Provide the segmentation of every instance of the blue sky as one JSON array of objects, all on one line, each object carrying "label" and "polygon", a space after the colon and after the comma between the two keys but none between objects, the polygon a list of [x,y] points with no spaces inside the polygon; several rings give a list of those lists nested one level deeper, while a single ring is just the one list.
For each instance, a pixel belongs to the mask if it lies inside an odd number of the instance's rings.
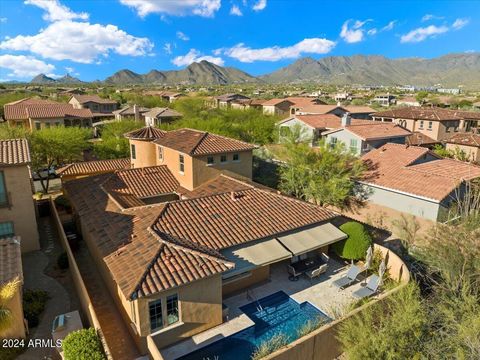
[{"label": "blue sky", "polygon": [[335,55],[374,54],[395,58],[404,57],[435,57],[454,52],[480,52],[480,1],[337,1],[251,0],[89,0],[64,1],[60,0],[5,0],[0,2],[0,81],[29,80],[37,73],[45,73],[54,77],[69,73],[83,80],[103,79],[118,70],[127,68],[139,73],[145,73],[152,69],[166,70],[183,68],[192,62],[206,59],[221,65],[237,67],[254,75],[264,74],[291,63],[300,57],[309,56],[316,58]]}]

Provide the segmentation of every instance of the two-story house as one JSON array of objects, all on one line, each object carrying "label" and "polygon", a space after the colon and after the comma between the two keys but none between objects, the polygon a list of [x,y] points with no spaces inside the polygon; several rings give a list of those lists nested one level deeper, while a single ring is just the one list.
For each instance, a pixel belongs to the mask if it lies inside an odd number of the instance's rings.
[{"label": "two-story house", "polygon": [[0,140],[0,238],[7,238],[16,236],[20,239],[22,253],[39,249],[39,236],[37,228],[36,214],[33,197],[33,185],[31,179],[31,174],[29,165],[31,161],[28,143],[26,139],[13,139],[9,140]]},{"label": "two-story house", "polygon": [[107,118],[113,118],[114,116],[113,111],[118,110],[118,104],[116,101],[102,98],[97,95],[81,95],[75,94],[69,99],[69,103],[76,109],[89,109],[93,114],[94,121],[101,120]]}]

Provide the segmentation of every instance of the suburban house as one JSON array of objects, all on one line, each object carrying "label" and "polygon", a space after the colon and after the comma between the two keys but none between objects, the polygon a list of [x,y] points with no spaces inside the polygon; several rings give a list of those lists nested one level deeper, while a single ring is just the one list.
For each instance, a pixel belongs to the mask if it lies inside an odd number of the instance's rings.
[{"label": "suburban house", "polygon": [[480,118],[480,113],[470,112],[465,111],[436,108],[404,107],[375,113],[371,115],[374,121],[393,122],[412,132],[420,132],[435,140],[443,140],[448,138],[457,132],[467,132],[478,125],[477,123]]},{"label": "suburban house", "polygon": [[412,132],[406,139],[406,144],[412,146],[419,146],[426,147],[432,149],[433,149],[435,145],[441,144],[441,141],[432,139],[432,138],[420,132],[416,131],[417,132]]},{"label": "suburban house", "polygon": [[310,105],[303,107],[297,108],[295,114],[299,114],[303,115],[310,114],[333,114],[342,117],[345,113],[349,113],[350,117],[354,119],[365,120],[371,119],[371,114],[375,112],[375,110],[367,106],[350,106],[330,105],[318,105]]},{"label": "suburban house", "polygon": [[115,116],[115,120],[119,121],[126,120],[131,120],[138,121],[143,123],[145,120],[145,113],[149,111],[150,111],[150,109],[145,107],[138,106],[135,104],[132,106],[127,106],[121,109],[113,111],[113,115]]},{"label": "suburban house", "polygon": [[171,103],[177,100],[181,97],[184,96],[183,94],[179,92],[167,91],[161,91],[153,94],[156,95],[162,98],[162,99]]},{"label": "suburban house", "polygon": [[218,96],[214,98],[214,106],[218,108],[230,108],[231,106],[232,101],[241,100],[246,100],[251,99],[248,97],[240,94],[228,93],[230,94],[226,94]]},{"label": "suburban house", "polygon": [[164,123],[169,123],[175,120],[179,119],[184,115],[174,110],[169,108],[159,107],[155,107],[144,113],[145,123],[148,126],[159,126]]},{"label": "suburban house", "polygon": [[396,96],[389,94],[377,94],[372,100],[372,102],[378,103],[379,105],[388,107],[389,106],[395,104],[396,104]]},{"label": "suburban house", "polygon": [[375,204],[419,217],[435,221],[443,221],[453,201],[461,199],[466,181],[480,177],[480,167],[467,163],[451,159],[445,159],[438,156],[427,148],[389,143],[364,155],[362,159],[369,169],[360,183],[364,185],[368,194],[368,201]]},{"label": "suburban house", "polygon": [[81,162],[78,162],[66,165],[56,170],[56,174],[61,177],[62,183],[67,181],[89,176],[103,174],[108,173],[112,173],[118,170],[128,169],[132,166],[129,157],[124,159],[115,159],[97,160]]},{"label": "suburban house", "polygon": [[106,99],[102,98],[97,95],[80,95],[74,94],[69,100],[69,104],[72,104],[74,108],[79,109],[90,109],[93,115],[95,121],[100,121],[106,118],[114,118],[113,111],[118,110],[118,103],[114,100]]},{"label": "suburban house", "polygon": [[70,181],[65,186],[86,245],[139,348],[145,354],[154,347],[157,353],[171,345],[229,321],[229,312],[235,310],[224,304],[225,297],[246,290],[255,285],[268,283],[274,269],[278,269],[285,281],[289,282],[287,269],[290,263],[319,256],[327,251],[330,244],[345,239],[346,235],[330,222],[337,216],[334,212],[313,204],[285,196],[274,190],[251,181],[251,159],[254,146],[240,141],[201,131],[184,129],[168,132],[149,127],[126,134],[132,146],[132,168]]},{"label": "suburban house", "polygon": [[474,162],[480,162],[480,134],[468,133],[457,133],[445,141],[446,145],[446,150],[457,151],[457,150],[463,152],[468,160]]},{"label": "suburban house", "polygon": [[290,107],[294,105],[294,103],[286,99],[271,99],[266,101],[262,103],[263,112],[264,114],[273,115],[282,115],[289,114],[290,112]]},{"label": "suburban house", "polygon": [[[15,236],[10,237],[0,237],[0,287],[5,284],[18,279],[23,285],[23,275],[21,253],[20,238]],[[26,337],[22,299],[22,286],[19,286],[18,290],[10,300],[2,305],[11,311],[14,320],[12,326],[8,329],[4,331],[0,331],[0,339],[23,339]]]},{"label": "suburban house", "polygon": [[396,104],[400,106],[407,106],[420,107],[421,105],[421,103],[413,96],[408,96],[397,100]]},{"label": "suburban house", "polygon": [[91,127],[93,115],[89,109],[77,109],[69,104],[31,98],[27,98],[10,103],[4,105],[4,117],[10,126],[19,127],[25,127],[31,130],[37,130],[57,126],[70,126]]},{"label": "suburban house", "polygon": [[265,100],[259,99],[240,99],[236,100],[231,101],[231,108],[234,109],[245,110],[249,109],[262,110],[263,102],[264,104]]},{"label": "suburban house", "polygon": [[290,114],[294,114],[301,108],[314,105],[325,105],[327,104],[323,101],[317,98],[313,98],[304,96],[291,96],[284,99],[287,100],[293,103],[293,104],[290,108]]},{"label": "suburban house", "polygon": [[40,249],[39,236],[37,228],[36,213],[33,197],[33,185],[31,179],[31,174],[29,165],[31,161],[28,143],[26,139],[13,139],[9,140],[0,140],[0,238],[10,238],[15,236],[21,243],[21,252],[27,252]]}]

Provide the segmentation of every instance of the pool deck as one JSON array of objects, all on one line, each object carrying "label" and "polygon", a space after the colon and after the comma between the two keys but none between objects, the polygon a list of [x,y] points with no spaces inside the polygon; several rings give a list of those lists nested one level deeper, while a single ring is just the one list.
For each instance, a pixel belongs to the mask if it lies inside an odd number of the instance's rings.
[{"label": "pool deck", "polygon": [[[302,275],[297,281],[290,281],[287,271],[288,260],[271,265],[270,272],[270,281],[248,288],[249,295],[255,299],[259,299],[282,290],[299,303],[308,301],[330,317],[335,318],[337,314],[342,314],[346,306],[355,300],[351,293],[362,286],[360,281],[342,291],[331,284],[332,282],[346,274],[348,266],[331,259],[327,272],[312,280]],[[215,327],[198,334],[186,340],[161,350],[162,357],[166,360],[173,360],[178,358],[230,335],[254,325],[253,321],[241,311],[240,307],[252,302],[251,298],[247,296],[247,290],[224,299],[223,303],[229,308],[228,321]]]}]

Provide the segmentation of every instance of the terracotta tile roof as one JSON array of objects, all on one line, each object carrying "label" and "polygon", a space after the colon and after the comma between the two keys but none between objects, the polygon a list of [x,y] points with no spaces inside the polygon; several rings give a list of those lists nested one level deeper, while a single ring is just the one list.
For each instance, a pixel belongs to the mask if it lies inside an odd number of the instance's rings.
[{"label": "terracotta tile roof", "polygon": [[115,100],[105,99],[102,98],[97,95],[81,95],[75,94],[70,98],[74,98],[81,104],[91,102],[103,104],[114,104],[118,103]]},{"label": "terracotta tile roof", "polygon": [[17,277],[21,280],[23,280],[22,262],[21,253],[20,238],[15,236],[14,237],[8,238],[0,239],[0,285],[9,282]]},{"label": "terracotta tile roof", "polygon": [[480,134],[466,133],[457,133],[445,141],[446,143],[476,147],[480,147]]},{"label": "terracotta tile roof", "polygon": [[0,140],[0,165],[18,165],[30,163],[31,159],[30,156],[29,147],[28,143],[26,139],[11,139],[7,140]]},{"label": "terracotta tile roof", "polygon": [[337,108],[339,108],[339,106],[335,105],[319,105],[309,104],[311,105],[306,105],[299,108],[299,112],[310,114],[326,114],[332,111]]},{"label": "terracotta tile roof", "polygon": [[371,115],[375,117],[398,118],[406,119],[440,121],[457,120],[464,119],[469,113],[459,110],[452,110],[437,108],[406,107],[400,107],[402,108],[393,109],[374,113]]},{"label": "terracotta tile roof", "polygon": [[173,193],[177,191],[180,186],[178,180],[175,178],[166,165],[156,166],[140,168],[135,168],[126,170],[116,171],[103,185],[107,192],[114,191],[126,194],[130,194],[140,198],[150,197],[163,194]]},{"label": "terracotta tile roof", "polygon": [[128,298],[147,296],[151,294],[220,273],[230,269],[233,265],[223,259],[220,254],[213,256],[214,252],[205,253],[187,248],[179,247],[160,238],[148,228],[163,210],[164,204],[146,206],[129,210],[121,210],[100,186],[112,175],[104,174],[72,181],[65,184],[66,191],[88,234],[92,239],[110,272],[124,295]]},{"label": "terracotta tile roof", "polygon": [[372,113],[376,112],[376,110],[367,106],[358,106],[351,105],[347,106],[342,106],[342,108],[346,109],[349,113],[353,114],[360,113]]},{"label": "terracotta tile roof", "polygon": [[251,241],[276,236],[282,233],[327,221],[336,216],[333,212],[318,206],[269,191],[253,188],[230,193],[223,193],[192,199],[167,203],[152,228],[163,239],[166,235],[172,241],[178,241],[179,245],[186,241],[212,249],[218,250]]},{"label": "terracotta tile roof", "polygon": [[263,105],[266,101],[267,100],[259,99],[239,99],[235,100],[232,100],[231,102],[236,104],[247,105],[253,106],[258,105],[258,106]]},{"label": "terracotta tile roof", "polygon": [[430,137],[420,132],[414,132],[406,138],[406,143],[409,145],[413,146],[432,145],[440,143],[440,141],[433,139]]},{"label": "terracotta tile roof", "polygon": [[462,181],[480,176],[480,167],[449,159],[441,159],[425,147],[408,146],[389,143],[362,156],[369,169],[365,175],[363,182],[371,184],[440,202],[452,194]]},{"label": "terracotta tile roof", "polygon": [[275,106],[282,103],[287,102],[291,105],[294,105],[294,102],[291,101],[283,98],[275,98],[263,102],[262,105],[265,106]]},{"label": "terracotta tile roof", "polygon": [[165,136],[166,132],[166,131],[156,128],[152,126],[148,126],[143,128],[131,131],[123,135],[127,138],[134,140],[153,140],[161,138]]},{"label": "terracotta tile roof", "polygon": [[93,115],[89,109],[75,109],[71,104],[57,103],[49,101],[33,99],[25,99],[12,103],[6,104],[4,108],[6,120],[25,120],[31,118],[37,119],[48,118],[91,118]]},{"label": "terracotta tile roof", "polygon": [[[310,114],[306,115],[294,115],[294,116],[281,121],[280,124],[289,120],[295,118],[316,129],[336,129],[341,127],[341,118],[333,114]],[[363,123],[371,124],[373,121],[367,120],[352,119],[352,124],[365,124]]]},{"label": "terracotta tile roof", "polygon": [[223,153],[253,150],[255,146],[241,141],[197,130],[189,129],[178,129],[180,130],[169,131],[161,138],[154,141],[155,143],[184,153],[192,156],[199,155],[205,155]]},{"label": "terracotta tile roof", "polygon": [[[112,113],[118,115],[129,116],[133,116],[135,115],[134,110],[134,106],[126,106],[121,109],[113,111]],[[146,112],[150,111],[150,108],[142,107],[139,106],[138,109],[139,113],[142,114],[146,113]]]},{"label": "terracotta tile roof", "polygon": [[174,110],[169,108],[156,107],[154,108],[144,114],[145,117],[157,118],[168,117],[180,117],[184,116],[180,113]]},{"label": "terracotta tile roof", "polygon": [[303,97],[299,96],[300,97],[288,97],[283,100],[287,100],[293,103],[293,106],[298,107],[302,107],[311,106],[319,102],[319,100],[314,98],[307,97]]},{"label": "terracotta tile roof", "polygon": [[229,94],[225,94],[218,96],[217,96],[214,98],[220,101],[230,101],[240,99],[249,99],[249,97],[239,94],[231,93],[227,93]]},{"label": "terracotta tile roof", "polygon": [[117,159],[99,160],[80,162],[69,164],[63,167],[56,170],[57,174],[62,176],[67,175],[88,175],[113,172],[117,170],[127,169],[131,166],[129,157],[124,159]]},{"label": "terracotta tile roof", "polygon": [[411,134],[411,132],[393,123],[379,122],[374,122],[370,121],[366,124],[353,124],[344,128],[337,129],[340,130],[344,129],[358,136],[364,140],[368,140],[383,139],[397,137],[405,137]]}]

